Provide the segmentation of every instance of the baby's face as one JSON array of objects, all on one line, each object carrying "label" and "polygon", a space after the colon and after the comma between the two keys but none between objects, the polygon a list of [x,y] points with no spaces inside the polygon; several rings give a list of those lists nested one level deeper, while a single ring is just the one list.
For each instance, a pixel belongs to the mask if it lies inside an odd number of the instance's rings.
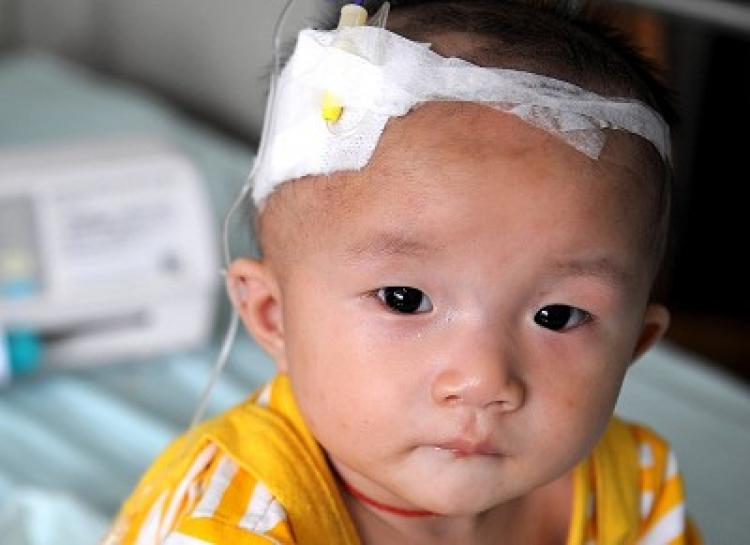
[{"label": "baby's face", "polygon": [[290,260],[281,282],[284,362],[302,413],[342,477],[368,495],[392,505],[447,514],[477,513],[563,476],[592,448],[611,414],[623,377],[641,339],[651,278],[649,257],[640,225],[645,222],[642,174],[625,145],[607,145],[599,162],[592,161],[563,142],[508,115],[475,105],[430,104],[391,122],[369,167],[359,173],[295,182],[300,193],[335,189],[339,196],[319,220],[311,222],[312,240]]}]

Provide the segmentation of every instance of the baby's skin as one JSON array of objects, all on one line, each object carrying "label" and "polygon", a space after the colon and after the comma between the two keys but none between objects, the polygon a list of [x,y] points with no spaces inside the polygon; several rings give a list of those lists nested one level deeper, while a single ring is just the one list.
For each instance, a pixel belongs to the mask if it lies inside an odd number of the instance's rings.
[{"label": "baby's skin", "polygon": [[665,307],[648,302],[655,269],[649,224],[653,176],[642,159],[644,144],[633,136],[610,132],[599,160],[590,159],[556,137],[501,111],[473,104],[431,103],[390,122],[370,163],[363,170],[284,183],[271,198],[261,220],[267,247],[263,259],[242,258],[231,265],[228,283],[246,327],[289,377],[301,412],[341,480],[378,502],[402,509],[433,512],[433,517],[400,517],[358,500],[341,487],[364,544],[491,544],[504,543],[565,544],[571,510],[572,468],[592,450],[609,419],[628,366],[664,334],[670,318]]}]

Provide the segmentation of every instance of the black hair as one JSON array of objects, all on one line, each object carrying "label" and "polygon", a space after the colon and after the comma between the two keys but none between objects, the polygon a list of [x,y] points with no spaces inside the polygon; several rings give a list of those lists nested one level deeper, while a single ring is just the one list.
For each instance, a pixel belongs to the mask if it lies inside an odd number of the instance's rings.
[{"label": "black hair", "polygon": [[[516,64],[522,69],[568,80],[607,96],[628,95],[641,100],[657,111],[671,127],[680,121],[674,103],[674,92],[664,84],[665,77],[660,68],[635,47],[629,38],[606,21],[596,3],[570,0],[392,0],[392,13],[399,18],[388,28],[412,40],[424,41],[441,34],[455,32],[479,36],[489,39],[494,48],[481,45],[475,53],[480,65],[503,63],[503,67],[514,68]],[[365,1],[371,14],[382,5],[384,1]],[[333,28],[336,22],[329,20],[329,28]]]}]

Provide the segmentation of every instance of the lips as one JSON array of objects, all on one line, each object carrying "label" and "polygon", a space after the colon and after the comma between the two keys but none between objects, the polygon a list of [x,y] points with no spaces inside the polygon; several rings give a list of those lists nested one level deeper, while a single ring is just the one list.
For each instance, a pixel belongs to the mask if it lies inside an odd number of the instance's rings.
[{"label": "lips", "polygon": [[475,441],[463,438],[459,438],[453,440],[435,445],[435,448],[451,452],[458,458],[465,458],[475,456],[501,456],[501,453],[489,440]]}]

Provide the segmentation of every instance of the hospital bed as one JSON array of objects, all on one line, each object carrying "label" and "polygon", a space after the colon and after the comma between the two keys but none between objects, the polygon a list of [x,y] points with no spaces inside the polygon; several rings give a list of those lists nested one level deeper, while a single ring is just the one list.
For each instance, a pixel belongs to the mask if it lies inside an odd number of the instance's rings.
[{"label": "hospital bed", "polygon": [[[15,382],[0,392],[0,544],[93,544],[144,468],[167,442],[185,428],[207,379],[219,345],[220,324],[205,346],[75,371],[50,370]],[[19,51],[0,56],[0,147],[21,147],[65,141],[85,142],[127,136],[149,137],[168,141],[193,162],[203,181],[217,223],[252,165],[251,147],[187,116],[164,99],[137,85],[97,74],[79,65],[48,54]],[[623,416],[647,422],[672,441],[685,474],[690,509],[710,544],[746,544],[750,526],[745,497],[750,487],[750,393],[746,387],[711,369],[710,363],[662,342],[638,363],[627,381],[617,409]],[[209,415],[240,401],[273,373],[270,360],[242,333],[229,363],[212,396]],[[216,107],[216,116],[250,135],[260,119],[257,110],[234,117],[243,101],[233,100]],[[140,64],[140,79],[150,80],[160,61],[153,57]],[[192,104],[199,109],[201,100],[218,105],[223,90],[213,90],[214,98],[194,95]],[[123,53],[118,56],[121,66],[134,60]],[[181,75],[172,66],[173,83]],[[170,88],[166,79],[155,87]],[[259,67],[263,55],[255,51]]]}]

